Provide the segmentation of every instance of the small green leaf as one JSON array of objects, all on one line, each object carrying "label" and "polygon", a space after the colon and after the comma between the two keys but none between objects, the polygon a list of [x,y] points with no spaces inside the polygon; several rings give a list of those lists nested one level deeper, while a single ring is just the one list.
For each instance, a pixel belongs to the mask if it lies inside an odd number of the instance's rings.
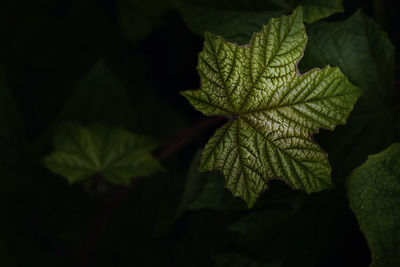
[{"label": "small green leaf", "polygon": [[372,262],[371,266],[400,266],[400,255],[399,251],[400,247],[400,144],[397,143],[378,154],[370,156],[365,163],[353,171],[348,180],[347,187],[347,191],[350,202],[350,206],[356,215],[361,229],[366,238],[372,253]]},{"label": "small green leaf", "polygon": [[89,178],[94,175],[100,175],[110,183],[128,185],[132,177],[144,176],[149,175],[162,169],[158,162],[152,158],[150,151],[155,147],[155,143],[144,137],[129,132],[121,128],[112,128],[101,125],[92,125],[89,127],[85,127],[75,124],[67,124],[59,128],[54,140],[54,146],[57,150],[44,159],[44,165],[55,173],[66,177],[70,183],[75,183]]},{"label": "small green leaf", "polygon": [[330,166],[326,155],[312,140],[311,135],[317,132],[319,128],[333,129],[338,124],[344,124],[355,102],[361,93],[359,89],[350,83],[338,68],[315,69],[301,75],[297,72],[297,64],[302,56],[307,39],[303,23],[301,8],[296,10],[292,15],[270,20],[261,32],[255,34],[250,44],[246,46],[238,46],[227,42],[221,37],[207,33],[203,51],[199,55],[199,64],[197,68],[201,77],[202,87],[198,90],[181,92],[195,108],[207,115],[225,116],[231,120],[221,128],[219,128],[203,150],[201,170],[220,170],[225,175],[226,185],[235,195],[244,199],[251,208],[263,190],[267,189],[267,182],[271,179],[281,179],[294,188],[314,192],[331,187]]},{"label": "small green leaf", "polygon": [[253,33],[257,31],[271,18],[276,17],[291,12],[298,6],[302,6],[305,21],[310,23],[331,15],[337,12],[343,12],[342,0],[297,0],[293,1],[287,0],[280,1],[272,0],[255,0],[251,1],[235,0],[221,1],[201,0],[176,0],[178,9],[191,30],[196,33],[202,35],[206,31],[222,36],[229,41],[241,44],[248,43]]}]

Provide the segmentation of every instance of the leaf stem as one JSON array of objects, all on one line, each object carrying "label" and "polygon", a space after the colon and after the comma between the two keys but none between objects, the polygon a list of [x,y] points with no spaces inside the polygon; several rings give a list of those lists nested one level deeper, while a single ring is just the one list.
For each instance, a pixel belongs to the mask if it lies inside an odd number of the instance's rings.
[{"label": "leaf stem", "polygon": [[[88,266],[88,261],[96,242],[103,229],[111,216],[113,211],[118,204],[129,191],[130,188],[140,180],[136,178],[137,179],[132,179],[130,185],[126,187],[120,187],[114,191],[110,197],[105,202],[102,212],[95,218],[90,227],[89,231],[81,245],[80,249],[78,252],[78,262],[77,266],[81,267]],[[161,160],[185,145],[189,141],[199,132],[227,119],[224,117],[207,117],[207,118],[182,131],[168,140],[157,149],[153,154],[156,159]]]}]

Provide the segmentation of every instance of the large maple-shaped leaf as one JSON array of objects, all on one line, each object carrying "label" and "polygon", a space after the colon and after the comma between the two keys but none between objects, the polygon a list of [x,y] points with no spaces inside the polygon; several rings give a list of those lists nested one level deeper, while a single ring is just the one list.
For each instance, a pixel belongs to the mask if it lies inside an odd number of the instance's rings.
[{"label": "large maple-shaped leaf", "polygon": [[199,90],[186,91],[182,93],[195,108],[207,115],[216,115],[229,117],[229,122],[218,130],[205,147],[202,156],[201,170],[221,170],[226,178],[226,185],[235,195],[244,199],[251,208],[261,192],[266,189],[268,180],[273,179],[281,179],[296,189],[301,189],[307,192],[319,191],[331,186],[330,167],[326,154],[312,140],[311,135],[321,128],[333,129],[337,124],[344,124],[356,100],[361,93],[360,89],[350,83],[338,68],[314,69],[302,75],[298,73],[297,64],[303,54],[307,39],[303,23],[301,9],[296,9],[292,15],[270,20],[260,33],[256,33],[248,46],[239,46],[226,42],[223,38],[207,33],[203,51],[199,55],[198,69],[202,84]]},{"label": "large maple-shaped leaf", "polygon": [[99,175],[108,181],[115,184],[128,185],[132,177],[144,176],[149,175],[162,169],[158,162],[151,156],[150,151],[155,147],[155,143],[147,138],[130,132],[122,128],[112,128],[104,125],[96,124],[86,127],[76,124],[71,123],[61,126],[53,139],[56,151],[44,158],[44,165],[55,173],[66,177],[70,183],[80,182],[95,175]]}]

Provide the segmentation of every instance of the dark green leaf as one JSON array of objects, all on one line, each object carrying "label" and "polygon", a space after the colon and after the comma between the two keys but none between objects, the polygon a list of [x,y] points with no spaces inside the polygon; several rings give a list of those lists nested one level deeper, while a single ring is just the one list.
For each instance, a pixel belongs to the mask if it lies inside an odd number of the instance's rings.
[{"label": "dark green leaf", "polygon": [[371,266],[379,267],[394,266],[400,266],[400,165],[400,144],[397,143],[378,154],[369,156],[367,161],[362,165],[353,171],[347,182],[347,190],[351,208],[356,215],[362,232],[364,233],[372,253],[372,262]]},{"label": "dark green leaf", "polygon": [[269,19],[292,11],[299,5],[303,7],[305,21],[310,23],[322,18],[327,17],[337,12],[343,12],[342,0],[298,0],[294,1],[286,0],[282,1],[272,0],[255,0],[251,1],[235,0],[216,1],[206,0],[178,0],[177,5],[183,17],[193,32],[202,35],[206,31],[222,36],[229,41],[241,44],[248,43],[253,33],[258,31]]},{"label": "dark green leaf", "polygon": [[342,0],[301,0],[296,3],[303,8],[304,16],[304,21],[310,23],[314,22],[323,18],[331,16],[332,14],[344,12],[343,7]]}]

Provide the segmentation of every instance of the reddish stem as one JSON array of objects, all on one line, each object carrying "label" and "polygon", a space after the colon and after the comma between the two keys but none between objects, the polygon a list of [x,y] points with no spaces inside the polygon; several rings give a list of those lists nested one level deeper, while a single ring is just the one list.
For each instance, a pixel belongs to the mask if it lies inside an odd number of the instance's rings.
[{"label": "reddish stem", "polygon": [[[106,202],[102,211],[95,219],[91,225],[90,229],[83,242],[78,257],[78,266],[81,267],[87,266],[88,261],[91,253],[98,238],[98,237],[110,218],[113,210],[129,191],[129,188],[139,181],[136,177],[136,179],[132,179],[130,185],[126,187],[119,187],[110,197]],[[226,119],[223,117],[209,117],[204,120],[184,130],[168,140],[155,151],[154,156],[157,160],[161,160],[171,154],[184,145],[199,132]]]}]

